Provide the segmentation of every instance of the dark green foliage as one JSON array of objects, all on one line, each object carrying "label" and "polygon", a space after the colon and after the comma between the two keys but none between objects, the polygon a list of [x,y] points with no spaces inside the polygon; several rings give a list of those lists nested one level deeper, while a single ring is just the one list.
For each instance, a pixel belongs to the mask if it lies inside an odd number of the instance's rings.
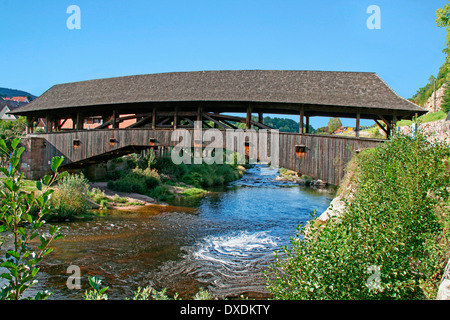
[{"label": "dark green foliage", "polygon": [[11,142],[16,138],[21,137],[24,132],[26,128],[26,118],[24,117],[19,117],[18,119],[14,121],[0,120],[0,139],[4,140],[8,148],[12,147],[11,146]]},{"label": "dark green foliage", "polygon": [[[442,102],[441,107],[444,112],[449,113],[450,111],[450,90],[448,89],[446,89],[444,93],[443,101]],[[450,82],[447,82],[447,88],[450,88]]]},{"label": "dark green foliage", "polygon": [[200,188],[210,187],[216,185],[222,185],[229,182],[234,181],[240,178],[241,174],[236,166],[227,164],[215,164],[209,165],[204,163],[200,164],[193,164],[187,165],[183,163],[179,165],[174,164],[170,158],[157,158],[153,167],[160,173],[163,174],[173,181],[181,181],[187,184]]},{"label": "dark green foliage", "polygon": [[[420,133],[413,138],[402,134],[375,149],[361,153],[356,159],[357,167],[353,180],[357,187],[342,216],[331,220],[324,226],[319,227],[313,222],[305,239],[305,228],[299,231],[299,235],[290,242],[293,247],[284,249],[284,255],[279,255],[276,263],[267,275],[269,289],[277,299],[417,299],[430,298],[434,299],[449,252],[449,206],[450,174],[447,166],[450,150],[448,145],[430,142]],[[379,268],[379,287],[370,285],[375,268]]]},{"label": "dark green foliage", "polygon": [[[56,157],[51,160],[52,175],[47,175],[41,180],[36,183],[36,189],[30,192],[25,192],[24,174],[19,172],[20,157],[26,148],[19,146],[20,139],[12,140],[9,150],[5,141],[0,138],[0,154],[8,158],[9,163],[8,169],[1,166],[0,170],[5,177],[1,180],[4,188],[0,188],[0,200],[1,204],[0,215],[0,234],[4,231],[9,232],[13,238],[13,244],[11,248],[7,248],[6,254],[1,260],[0,266],[8,270],[0,275],[0,277],[6,280],[6,284],[1,288],[0,299],[10,299],[17,300],[22,299],[27,290],[37,282],[36,276],[39,271],[39,264],[46,255],[52,252],[53,248],[50,247],[51,242],[62,237],[59,227],[51,226],[44,232],[43,227],[45,223],[42,218],[49,212],[49,201],[53,192],[49,186],[65,175],[58,175],[57,170],[65,158]],[[39,293],[29,299],[44,299],[51,295],[47,290]]]},{"label": "dark green foliage", "polygon": [[109,189],[121,192],[126,192],[130,193],[133,192],[143,194],[145,194],[159,185],[160,181],[159,174],[155,171],[148,168],[144,170],[136,168],[126,174],[121,176],[118,180],[114,181],[109,181],[107,185]]},{"label": "dark green foliage", "polygon": [[137,167],[129,172],[122,172],[114,178],[116,179],[108,181],[107,187],[112,190],[123,192],[134,192],[147,195],[162,201],[166,201],[175,198],[168,186],[175,186],[182,183],[193,186],[197,188],[206,188],[214,186],[219,186],[238,179],[242,176],[242,172],[234,165],[225,164],[221,165],[215,164],[209,165],[205,163],[199,164],[174,164],[170,157],[155,158],[153,152],[141,155],[134,155],[127,160],[129,165]]}]

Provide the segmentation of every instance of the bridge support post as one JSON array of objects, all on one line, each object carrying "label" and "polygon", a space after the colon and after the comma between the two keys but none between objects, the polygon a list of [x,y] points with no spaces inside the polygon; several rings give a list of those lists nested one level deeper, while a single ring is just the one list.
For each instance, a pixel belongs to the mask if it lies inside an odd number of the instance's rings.
[{"label": "bridge support post", "polygon": [[246,128],[247,130],[251,129],[251,122],[252,106],[250,105],[247,106],[246,124]]},{"label": "bridge support post", "polygon": [[44,138],[27,137],[22,139],[21,143],[25,147],[25,151],[22,156],[21,161],[21,171],[25,174],[25,178],[35,180],[42,178],[45,174],[49,166],[45,164],[45,160],[46,142]]},{"label": "bridge support post", "polygon": [[306,118],[306,120],[305,133],[308,133],[306,134],[310,133],[309,130],[309,116],[304,117]]},{"label": "bridge support post", "polygon": [[26,131],[26,135],[27,134],[33,133],[34,129],[34,120],[35,122],[34,118],[30,117],[27,117]]},{"label": "bridge support post", "polygon": [[359,138],[360,136],[359,132],[360,130],[359,131],[360,123],[360,112],[357,113],[356,121],[355,134],[356,138]]},{"label": "bridge support post", "polygon": [[262,124],[263,124],[264,119],[263,118],[263,113],[262,112],[258,112],[258,122]]},{"label": "bridge support post", "polygon": [[300,114],[299,129],[299,133],[302,134],[303,134],[304,126],[304,107],[303,104],[300,108]]},{"label": "bridge support post", "polygon": [[199,123],[200,128],[197,129],[200,129],[202,128],[201,122],[202,124],[202,108],[203,107],[199,106],[197,108],[197,116],[196,120],[198,125]]},{"label": "bridge support post", "polygon": [[112,119],[112,129],[116,129],[118,124],[117,121],[117,113],[115,109],[113,110]]},{"label": "bridge support post", "polygon": [[152,130],[155,130],[156,128],[156,107],[153,107],[152,114]]},{"label": "bridge support post", "polygon": [[394,130],[394,131],[396,130],[397,122],[398,122],[398,118],[396,114],[393,115],[392,127]]},{"label": "bridge support post", "polygon": [[84,118],[81,112],[77,112],[76,119],[76,129],[79,130],[83,130]]}]

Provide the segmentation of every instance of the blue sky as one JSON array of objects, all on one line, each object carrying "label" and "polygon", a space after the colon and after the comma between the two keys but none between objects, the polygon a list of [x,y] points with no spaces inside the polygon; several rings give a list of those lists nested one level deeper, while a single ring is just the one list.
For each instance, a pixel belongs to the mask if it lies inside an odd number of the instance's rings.
[{"label": "blue sky", "polygon": [[[304,1],[300,0],[191,0],[187,1],[111,0],[0,0],[0,41],[0,64],[2,72],[0,87],[21,89],[39,96],[54,84],[99,78],[162,72],[210,70],[263,69],[350,71],[376,72],[401,96],[408,98],[425,85],[431,74],[436,74],[444,61],[445,31],[435,26],[435,11],[448,2],[443,0],[333,0]],[[81,8],[81,30],[69,30],[66,25],[68,6],[75,4]],[[369,30],[365,24],[370,15],[366,11],[371,4],[381,8],[381,30]],[[312,125],[318,127],[322,122],[312,120]]]}]

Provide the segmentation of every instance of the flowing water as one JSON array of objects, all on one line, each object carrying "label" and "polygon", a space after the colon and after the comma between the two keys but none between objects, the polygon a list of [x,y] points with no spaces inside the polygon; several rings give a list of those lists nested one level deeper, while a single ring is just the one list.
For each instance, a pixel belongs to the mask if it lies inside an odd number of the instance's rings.
[{"label": "flowing water", "polygon": [[[55,250],[47,257],[39,275],[38,287],[47,288],[55,294],[50,299],[80,299],[88,286],[87,275],[97,275],[109,289],[107,293],[110,299],[123,299],[131,296],[138,287],[150,285],[159,290],[165,288],[170,295],[177,292],[184,298],[189,298],[201,288],[208,289],[214,297],[236,297],[242,294],[252,298],[268,298],[263,272],[274,260],[274,252],[289,244],[289,238],[295,235],[297,225],[307,223],[315,209],[319,215],[327,208],[333,197],[331,193],[301,187],[291,182],[276,181],[278,170],[263,166],[257,166],[248,170],[244,177],[221,190],[195,200],[188,205],[182,203],[167,206],[153,205],[130,211],[112,211],[93,220],[61,223],[66,237],[54,243]],[[68,275],[65,270],[71,265],[80,266],[82,290],[69,290],[66,285]]]}]

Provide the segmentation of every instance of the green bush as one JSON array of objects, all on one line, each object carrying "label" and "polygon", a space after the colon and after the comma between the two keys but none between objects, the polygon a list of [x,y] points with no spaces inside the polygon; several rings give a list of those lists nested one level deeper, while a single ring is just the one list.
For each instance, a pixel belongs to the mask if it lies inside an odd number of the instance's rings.
[{"label": "green bush", "polygon": [[95,188],[93,188],[92,191],[89,192],[89,195],[94,202],[98,204],[101,204],[102,201],[107,201],[108,198],[106,196],[104,192],[99,189]]},{"label": "green bush", "polygon": [[309,229],[299,227],[299,234],[291,240],[291,247],[283,250],[284,255],[277,254],[277,261],[266,275],[270,292],[278,299],[411,299],[434,298],[449,252],[449,205],[450,175],[447,165],[450,149],[447,144],[431,143],[420,133],[414,137],[399,135],[370,152],[362,152],[356,159],[356,171],[352,174],[356,189],[342,216],[331,220],[324,226],[319,227],[312,223]]},{"label": "green bush", "polygon": [[170,191],[169,187],[165,185],[162,185],[158,186],[149,192],[149,196],[160,200],[163,201],[171,200],[174,196]]},{"label": "green bush", "polygon": [[156,170],[153,170],[148,168],[144,170],[139,168],[135,168],[127,174],[115,181],[109,181],[107,185],[109,189],[121,192],[126,192],[130,193],[133,192],[143,194],[145,194],[156,187],[160,184],[160,179],[159,175]]},{"label": "green bush", "polygon": [[89,208],[87,198],[89,194],[89,188],[88,181],[83,174],[72,174],[64,177],[60,180],[57,187],[54,192],[50,201],[51,208],[51,218],[62,219],[73,218],[74,216],[87,213]]}]

